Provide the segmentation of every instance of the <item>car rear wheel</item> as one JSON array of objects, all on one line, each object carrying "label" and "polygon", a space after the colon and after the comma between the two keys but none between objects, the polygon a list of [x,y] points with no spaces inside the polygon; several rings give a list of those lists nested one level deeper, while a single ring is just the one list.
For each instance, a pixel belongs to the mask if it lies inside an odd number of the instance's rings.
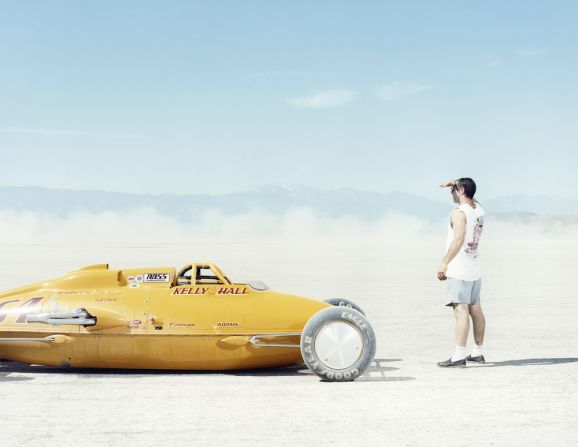
[{"label": "car rear wheel", "polygon": [[374,332],[370,324],[363,314],[351,308],[339,306],[323,309],[315,314],[309,319],[302,332],[300,345],[302,357],[309,369],[324,380],[329,381],[351,381],[360,377],[370,365],[375,355],[376,341]]},{"label": "car rear wheel", "polygon": [[338,306],[350,308],[354,309],[361,313],[361,314],[365,315],[365,314],[361,308],[357,305],[351,301],[346,299],[340,298],[330,298],[323,301],[334,306]]}]

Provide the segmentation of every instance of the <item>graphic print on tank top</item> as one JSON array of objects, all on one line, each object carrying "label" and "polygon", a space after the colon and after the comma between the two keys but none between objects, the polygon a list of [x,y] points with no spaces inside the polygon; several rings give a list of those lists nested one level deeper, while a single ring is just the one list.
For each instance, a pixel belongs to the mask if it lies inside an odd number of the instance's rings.
[{"label": "graphic print on tank top", "polygon": [[485,217],[481,216],[476,219],[476,223],[473,229],[473,237],[472,241],[468,242],[464,252],[474,258],[478,258],[478,248],[479,242],[483,228],[484,222],[484,218]]}]

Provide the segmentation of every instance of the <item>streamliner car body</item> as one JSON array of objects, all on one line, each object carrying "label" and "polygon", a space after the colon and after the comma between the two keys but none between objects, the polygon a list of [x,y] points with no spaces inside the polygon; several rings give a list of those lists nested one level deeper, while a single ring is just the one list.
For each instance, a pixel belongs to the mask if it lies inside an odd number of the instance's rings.
[{"label": "streamliner car body", "polygon": [[271,291],[261,283],[234,283],[213,263],[192,263],[178,270],[172,267],[112,269],[106,264],[87,266],[56,279],[0,293],[0,358],[29,364],[89,368],[200,370],[226,370],[288,366],[305,363],[316,374],[326,380],[335,381],[354,380],[363,374],[373,359],[376,343],[374,333],[364,314],[348,301],[327,302]]}]

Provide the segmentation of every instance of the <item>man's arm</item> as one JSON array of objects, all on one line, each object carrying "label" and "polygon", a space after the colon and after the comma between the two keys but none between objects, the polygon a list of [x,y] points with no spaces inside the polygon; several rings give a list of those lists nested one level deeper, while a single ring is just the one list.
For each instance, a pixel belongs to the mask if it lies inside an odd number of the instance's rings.
[{"label": "man's arm", "polygon": [[446,254],[443,259],[438,270],[438,279],[442,281],[447,280],[446,274],[447,266],[455,257],[459,252],[465,239],[466,229],[466,224],[467,222],[465,214],[457,209],[452,212],[451,221],[454,232],[454,236]]},{"label": "man's arm", "polygon": [[439,185],[441,187],[453,187],[457,185],[457,181],[455,180],[452,180],[445,182]]}]

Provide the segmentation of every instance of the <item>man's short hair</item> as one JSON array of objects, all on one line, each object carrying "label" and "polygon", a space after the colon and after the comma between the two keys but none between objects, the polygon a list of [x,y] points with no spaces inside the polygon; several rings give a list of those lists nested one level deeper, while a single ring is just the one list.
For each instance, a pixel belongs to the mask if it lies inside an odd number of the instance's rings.
[{"label": "man's short hair", "polygon": [[469,178],[461,178],[457,180],[457,186],[464,189],[464,194],[469,198],[473,199],[474,196],[476,192],[476,184],[473,179]]}]

